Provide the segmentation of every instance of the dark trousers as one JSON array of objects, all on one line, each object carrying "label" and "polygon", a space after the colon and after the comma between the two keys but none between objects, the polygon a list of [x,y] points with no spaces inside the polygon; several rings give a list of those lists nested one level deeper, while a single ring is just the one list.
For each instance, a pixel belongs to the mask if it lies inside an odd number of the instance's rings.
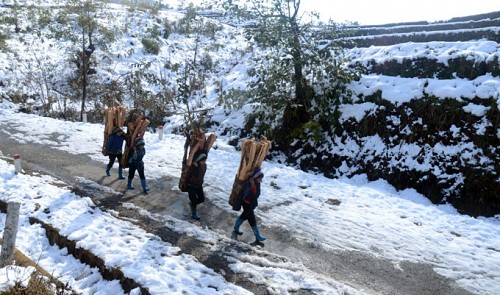
[{"label": "dark trousers", "polygon": [[129,166],[129,170],[128,179],[133,179],[136,171],[138,172],[140,179],[145,179],[144,169],[144,165],[139,165],[135,163],[131,163]]},{"label": "dark trousers", "polygon": [[243,211],[241,215],[240,214],[240,219],[244,220],[248,220],[249,224],[253,227],[253,226],[257,225],[256,218],[254,212],[254,208],[248,204],[247,204],[243,202],[242,208],[243,206]]},{"label": "dark trousers", "polygon": [[121,165],[122,154],[109,154],[109,162],[107,166],[110,170],[113,165],[116,159],[118,159],[119,168],[123,167]]},{"label": "dark trousers", "polygon": [[188,195],[190,200],[193,205],[196,205],[204,202],[205,200],[205,195],[203,189],[203,187],[198,187],[189,186],[188,184]]}]

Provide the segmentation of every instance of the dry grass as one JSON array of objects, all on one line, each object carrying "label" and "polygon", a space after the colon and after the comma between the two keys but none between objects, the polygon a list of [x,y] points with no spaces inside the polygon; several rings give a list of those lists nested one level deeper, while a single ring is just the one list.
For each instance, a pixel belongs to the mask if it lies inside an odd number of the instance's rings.
[{"label": "dry grass", "polygon": [[76,293],[70,289],[69,289],[67,285],[62,284],[51,276],[47,277],[38,271],[34,271],[31,275],[30,279],[27,286],[21,283],[21,280],[17,281],[13,287],[9,291],[0,293],[2,295],[76,295]]},{"label": "dry grass", "polygon": [[[17,266],[27,267],[30,266],[35,268],[35,270],[31,275],[28,285],[24,286],[19,278],[15,283],[14,287],[7,292],[0,292],[0,295],[78,295],[74,291],[54,277],[42,268],[35,262],[18,250],[16,249],[14,253],[14,261]],[[0,237],[0,244],[2,244],[2,240]]]}]

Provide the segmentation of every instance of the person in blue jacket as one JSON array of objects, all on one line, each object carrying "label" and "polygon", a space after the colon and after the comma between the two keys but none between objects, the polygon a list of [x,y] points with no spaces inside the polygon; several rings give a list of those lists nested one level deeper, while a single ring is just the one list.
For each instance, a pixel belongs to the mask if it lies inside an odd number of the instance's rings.
[{"label": "person in blue jacket", "polygon": [[149,189],[146,182],[144,171],[144,165],[143,158],[146,154],[145,145],[145,141],[141,138],[135,141],[133,149],[131,152],[128,163],[129,163],[129,169],[127,189],[132,190],[136,188],[132,184],[133,179],[136,171],[138,172],[144,193],[148,193]]},{"label": "person in blue jacket", "polygon": [[126,140],[126,135],[121,127],[116,126],[113,130],[112,134],[109,138],[107,145],[107,150],[109,158],[109,161],[106,168],[106,175],[111,177],[110,170],[117,159],[119,164],[118,171],[119,179],[126,179],[123,175],[123,169],[121,164],[123,145],[125,138]]},{"label": "person in blue jacket", "polygon": [[260,195],[261,191],[261,183],[263,179],[264,175],[260,168],[256,168],[251,174],[245,182],[243,188],[242,193],[240,197],[243,210],[242,214],[237,218],[234,227],[234,233],[238,235],[242,235],[244,233],[239,229],[245,220],[249,220],[248,221],[255,235],[256,241],[260,242],[266,240],[267,238],[260,235],[254,211],[258,204],[258,199]]}]

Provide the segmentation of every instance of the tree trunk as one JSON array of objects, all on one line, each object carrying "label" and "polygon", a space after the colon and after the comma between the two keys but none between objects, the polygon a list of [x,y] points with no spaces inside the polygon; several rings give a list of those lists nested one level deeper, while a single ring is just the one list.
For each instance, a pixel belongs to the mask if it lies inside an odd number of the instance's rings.
[{"label": "tree trunk", "polygon": [[82,33],[82,53],[81,51],[82,61],[83,65],[81,73],[82,75],[82,100],[80,118],[82,122],[83,120],[83,113],[85,110],[86,93],[87,75],[87,57],[85,49],[85,31],[83,28]]},{"label": "tree trunk", "polygon": [[293,34],[293,44],[292,53],[294,64],[294,73],[295,95],[294,104],[289,106],[288,115],[289,116],[288,121],[285,120],[284,125],[285,129],[290,129],[292,130],[301,125],[309,121],[309,107],[310,103],[307,96],[307,82],[303,75],[303,61],[299,37],[299,27],[293,18],[290,22]]}]

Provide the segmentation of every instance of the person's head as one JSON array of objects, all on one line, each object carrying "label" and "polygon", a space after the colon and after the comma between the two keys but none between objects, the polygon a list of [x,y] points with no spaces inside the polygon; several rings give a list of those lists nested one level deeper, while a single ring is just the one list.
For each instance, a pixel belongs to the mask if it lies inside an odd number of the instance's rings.
[{"label": "person's head", "polygon": [[196,152],[193,158],[194,160],[194,162],[198,163],[205,162],[207,157],[206,153],[202,152],[203,151],[199,151],[197,152]]},{"label": "person's head", "polygon": [[251,179],[256,182],[261,182],[263,180],[264,174],[261,169],[262,168],[256,167],[252,173],[251,172],[250,179]]},{"label": "person's head", "polygon": [[137,140],[136,140],[134,144],[134,146],[137,150],[138,149],[144,148],[145,144],[145,142],[142,138]]},{"label": "person's head", "polygon": [[113,133],[118,134],[116,135],[120,135],[124,134],[124,132],[122,128],[118,126],[115,126],[113,129]]}]

